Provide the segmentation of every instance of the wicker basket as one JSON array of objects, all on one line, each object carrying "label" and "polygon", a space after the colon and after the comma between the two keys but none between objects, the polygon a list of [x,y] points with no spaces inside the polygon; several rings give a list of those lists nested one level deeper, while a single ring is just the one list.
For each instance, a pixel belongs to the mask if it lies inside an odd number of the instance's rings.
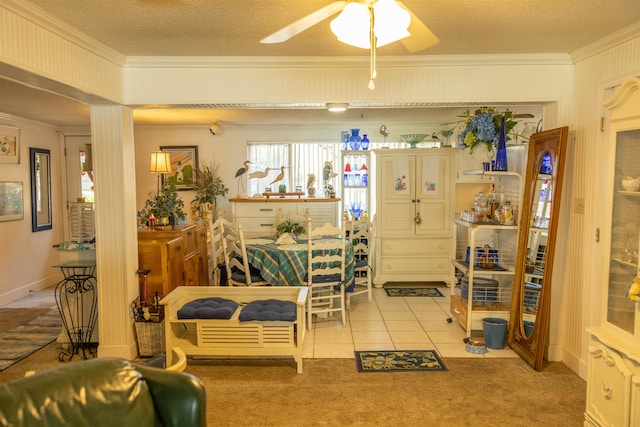
[{"label": "wicker basket", "polygon": [[137,339],[139,357],[149,357],[159,355],[165,353],[165,340],[164,319],[160,322],[135,322],[135,328]]}]

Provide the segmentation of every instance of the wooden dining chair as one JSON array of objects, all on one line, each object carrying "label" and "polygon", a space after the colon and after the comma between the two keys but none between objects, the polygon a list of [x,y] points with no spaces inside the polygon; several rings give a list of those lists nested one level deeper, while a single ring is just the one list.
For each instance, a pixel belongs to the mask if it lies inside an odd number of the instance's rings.
[{"label": "wooden dining chair", "polygon": [[308,261],[306,282],[309,289],[307,303],[307,328],[311,329],[313,314],[341,312],[342,326],[346,325],[345,300],[345,286],[346,242],[345,234],[342,230],[327,223],[321,227],[313,229],[310,219],[307,224],[308,236]]},{"label": "wooden dining chair", "polygon": [[269,284],[259,273],[258,271],[250,266],[247,255],[244,235],[241,224],[238,224],[234,227],[227,227],[223,224],[221,225],[223,237],[222,241],[224,250],[223,251],[227,276],[227,282],[229,286],[264,286]]},{"label": "wooden dining chair", "polygon": [[224,225],[226,229],[235,229],[235,224],[225,218],[220,217],[214,222],[209,224],[209,265],[212,277],[212,285],[217,286],[221,285],[222,273],[222,269],[225,265],[223,242],[223,230],[222,225]]},{"label": "wooden dining chair", "polygon": [[354,250],[355,266],[354,270],[355,280],[354,279],[355,286],[352,292],[347,292],[346,307],[350,310],[351,298],[356,295],[367,294],[368,303],[372,303],[372,289],[375,235],[375,214],[372,221],[369,220],[368,216],[362,216],[359,220],[348,221],[345,225],[348,234],[348,238],[352,245]]}]

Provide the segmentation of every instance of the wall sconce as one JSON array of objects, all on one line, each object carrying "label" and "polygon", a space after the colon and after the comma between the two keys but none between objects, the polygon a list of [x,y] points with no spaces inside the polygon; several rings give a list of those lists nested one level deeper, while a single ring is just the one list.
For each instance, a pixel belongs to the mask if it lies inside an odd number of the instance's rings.
[{"label": "wall sconce", "polygon": [[327,109],[332,112],[345,112],[348,107],[348,103],[327,103],[326,106]]},{"label": "wall sconce", "polygon": [[163,152],[159,151],[160,152],[152,152],[150,160],[149,172],[156,173],[158,181],[157,186],[157,192],[159,195],[160,189],[160,175],[166,173],[172,173],[170,155],[171,154]]},{"label": "wall sconce", "polygon": [[222,131],[221,128],[217,122],[211,122],[210,128],[209,129],[212,135],[220,135]]}]

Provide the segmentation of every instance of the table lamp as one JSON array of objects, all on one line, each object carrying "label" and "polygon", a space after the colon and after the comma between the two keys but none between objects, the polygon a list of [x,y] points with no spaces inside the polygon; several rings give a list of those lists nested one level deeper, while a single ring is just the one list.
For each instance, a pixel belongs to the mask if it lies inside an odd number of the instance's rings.
[{"label": "table lamp", "polygon": [[160,178],[161,174],[168,173],[172,173],[171,166],[171,162],[169,153],[158,151],[160,152],[151,152],[151,156],[150,163],[149,172],[156,173],[158,181],[157,184],[157,193],[160,194]]}]

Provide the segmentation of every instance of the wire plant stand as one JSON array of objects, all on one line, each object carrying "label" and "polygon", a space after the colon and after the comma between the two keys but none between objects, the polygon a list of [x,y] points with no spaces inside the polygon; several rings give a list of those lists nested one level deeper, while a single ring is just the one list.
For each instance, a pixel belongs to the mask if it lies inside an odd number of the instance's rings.
[{"label": "wire plant stand", "polygon": [[97,343],[92,343],[91,339],[97,322],[97,295],[95,271],[96,263],[87,263],[77,262],[58,265],[64,275],[64,279],[56,285],[55,294],[56,304],[61,316],[64,329],[69,340],[69,344],[67,350],[60,353],[58,357],[60,361],[69,361],[76,355],[82,355],[83,360],[97,355]]}]

